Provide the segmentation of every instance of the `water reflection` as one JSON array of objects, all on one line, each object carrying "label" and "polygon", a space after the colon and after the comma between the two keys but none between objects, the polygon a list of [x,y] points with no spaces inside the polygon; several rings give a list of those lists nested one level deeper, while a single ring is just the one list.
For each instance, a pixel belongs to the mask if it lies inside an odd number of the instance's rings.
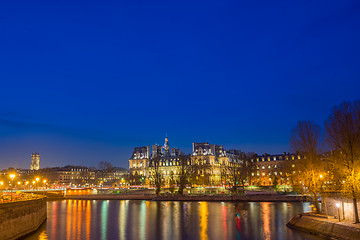
[{"label": "water reflection", "polygon": [[207,232],[208,222],[208,203],[206,202],[200,202],[200,207],[199,211],[200,219],[200,236],[201,240],[207,240],[208,238]]},{"label": "water reflection", "polygon": [[270,226],[270,203],[266,202],[265,202],[261,204],[262,209],[262,213],[263,227],[263,239],[266,240],[270,240],[271,235]]},{"label": "water reflection", "polygon": [[248,240],[265,239],[269,240],[278,239],[290,239],[294,240],[307,239],[319,239],[314,237],[290,230],[285,225],[290,218],[309,206],[298,203],[257,203],[253,202],[247,203],[209,202],[163,202],[141,201],[113,201],[65,200],[67,201],[48,202],[48,218],[46,224],[42,225],[38,232],[26,239],[65,239],[69,240],[78,239],[84,240],[100,239],[104,240],[113,239],[134,239],[138,240],[153,239],[172,239],[177,240],[188,239],[192,240],[199,239],[237,239]]}]

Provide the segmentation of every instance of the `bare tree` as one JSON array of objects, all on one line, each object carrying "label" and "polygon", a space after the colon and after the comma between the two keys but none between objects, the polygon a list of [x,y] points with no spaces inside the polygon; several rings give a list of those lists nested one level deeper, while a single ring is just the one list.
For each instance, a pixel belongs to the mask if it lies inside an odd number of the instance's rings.
[{"label": "bare tree", "polygon": [[173,170],[172,172],[171,170],[170,175],[168,179],[169,187],[169,191],[173,194],[175,191],[176,184],[176,180],[174,174]]},{"label": "bare tree", "polygon": [[209,162],[209,160],[207,156],[197,156],[192,160],[190,165],[188,168],[189,176],[191,184],[202,185],[206,185],[210,184],[210,178],[212,174],[212,168]]},{"label": "bare tree", "polygon": [[104,171],[108,171],[114,168],[112,164],[109,162],[105,161],[101,161],[100,163],[99,161],[99,170]]},{"label": "bare tree", "polygon": [[228,166],[225,166],[223,172],[224,170],[223,175],[225,175],[225,177],[227,185],[231,186],[231,192],[235,195],[238,191],[239,187],[243,189],[243,191],[245,186],[248,182],[250,185],[251,179],[251,174],[254,169],[255,165],[251,161],[251,155],[247,155],[243,154],[241,155],[229,155],[229,162]]},{"label": "bare tree", "polygon": [[320,176],[324,171],[324,165],[320,158],[318,146],[320,133],[319,126],[314,124],[309,121],[300,121],[297,126],[293,129],[290,140],[290,145],[293,150],[303,156],[301,159],[294,161],[288,161],[287,174],[290,178],[293,185],[294,190],[305,195],[306,194],[311,194],[315,203],[316,210],[319,214],[319,207],[318,196],[321,190],[321,182]]},{"label": "bare tree", "polygon": [[178,182],[179,186],[178,193],[182,195],[184,191],[184,190],[189,182],[189,177],[191,172],[190,168],[190,164],[191,162],[189,157],[184,155],[182,152],[179,157],[179,162],[180,164],[179,169],[178,173],[179,172]]},{"label": "bare tree", "polygon": [[360,196],[360,101],[354,102],[345,102],[334,108],[326,123],[326,141],[332,149],[332,155],[331,157],[338,167],[339,178],[342,179],[342,193],[353,199],[355,223],[359,223],[359,217],[357,204],[357,200]]},{"label": "bare tree", "polygon": [[156,194],[160,196],[161,188],[164,184],[164,180],[163,175],[160,168],[160,164],[161,158],[160,156],[156,156],[151,160],[151,164],[152,168],[150,180],[153,186],[154,185],[156,188]]}]

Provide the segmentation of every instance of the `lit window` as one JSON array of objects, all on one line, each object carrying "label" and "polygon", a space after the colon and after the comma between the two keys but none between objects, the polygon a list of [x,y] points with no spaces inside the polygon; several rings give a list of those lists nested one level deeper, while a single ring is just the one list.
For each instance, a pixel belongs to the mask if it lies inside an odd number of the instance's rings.
[{"label": "lit window", "polygon": [[268,166],[269,170],[271,167],[272,166]]},{"label": "lit window", "polygon": [[277,175],[277,172],[274,172],[275,175]]},{"label": "lit window", "polygon": [[295,164],[292,164],[292,167],[295,167]]},{"label": "lit window", "polygon": [[262,166],[262,169],[265,169],[265,166]]},{"label": "lit window", "polygon": [[274,165],[274,168],[277,168],[277,165]]}]

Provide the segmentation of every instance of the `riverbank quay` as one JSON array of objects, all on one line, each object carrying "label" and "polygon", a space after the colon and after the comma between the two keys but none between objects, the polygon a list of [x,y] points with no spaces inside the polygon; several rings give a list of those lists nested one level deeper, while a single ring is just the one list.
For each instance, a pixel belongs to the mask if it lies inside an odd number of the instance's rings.
[{"label": "riverbank quay", "polygon": [[84,200],[141,200],[164,201],[217,201],[224,202],[222,201],[237,202],[306,202],[310,200],[305,197],[298,196],[280,195],[275,194],[247,195],[234,196],[228,195],[168,195],[158,196],[154,194],[104,194],[102,195],[71,195],[65,196],[65,199]]},{"label": "riverbank quay", "polygon": [[21,200],[8,202],[4,202],[0,203],[0,239],[5,240],[10,240],[17,239],[21,237],[29,234],[37,230],[47,218],[47,201],[46,197],[40,196],[31,196],[25,200]]},{"label": "riverbank quay", "polygon": [[339,220],[329,216],[305,213],[303,214],[298,214],[287,223],[287,226],[290,228],[322,237],[329,239],[350,240],[360,239],[360,224],[355,224],[351,222],[345,221],[339,222]]}]

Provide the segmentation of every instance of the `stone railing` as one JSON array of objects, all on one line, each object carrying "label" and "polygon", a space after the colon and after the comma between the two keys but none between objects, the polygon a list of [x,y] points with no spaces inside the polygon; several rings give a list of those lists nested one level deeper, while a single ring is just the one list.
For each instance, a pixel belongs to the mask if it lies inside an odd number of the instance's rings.
[{"label": "stone railing", "polygon": [[42,223],[46,220],[47,216],[47,204],[46,197],[28,197],[27,200],[14,201],[10,202],[4,202],[0,203],[0,239],[5,240],[10,240],[19,238],[32,232],[38,229]]}]

